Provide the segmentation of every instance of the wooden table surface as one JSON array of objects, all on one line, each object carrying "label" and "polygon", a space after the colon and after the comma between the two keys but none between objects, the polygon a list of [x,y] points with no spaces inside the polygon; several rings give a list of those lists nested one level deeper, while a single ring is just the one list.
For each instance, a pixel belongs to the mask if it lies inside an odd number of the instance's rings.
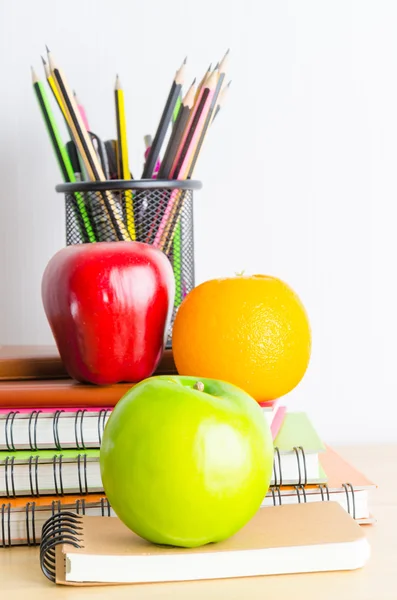
[{"label": "wooden table surface", "polygon": [[11,598],[15,600],[50,599],[77,600],[89,598],[101,599],[110,598],[149,599],[196,600],[222,598],[229,600],[242,599],[287,598],[301,600],[325,600],[342,598],[348,600],[397,600],[397,445],[383,446],[357,446],[338,448],[341,453],[380,487],[371,494],[371,509],[377,520],[376,525],[364,527],[372,549],[372,557],[364,568],[357,571],[232,579],[214,581],[83,588],[55,585],[48,581],[41,572],[38,560],[38,548],[16,547],[9,549],[0,549],[0,598]]}]

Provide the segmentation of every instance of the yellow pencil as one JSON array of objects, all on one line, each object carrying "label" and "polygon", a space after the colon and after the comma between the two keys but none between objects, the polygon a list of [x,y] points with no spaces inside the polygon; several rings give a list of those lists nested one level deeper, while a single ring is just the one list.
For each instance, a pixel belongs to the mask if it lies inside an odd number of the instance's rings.
[{"label": "yellow pencil", "polygon": [[[72,135],[77,146],[86,168],[88,176],[91,181],[106,181],[106,179],[89,135],[87,131],[72,92],[66,81],[64,74],[55,63],[52,54],[48,51],[49,68],[65,108],[67,119]],[[105,223],[101,223],[103,230],[106,226],[105,238],[109,241],[122,240],[127,241],[131,239],[121,216],[113,194],[107,190],[98,195]]]},{"label": "yellow pencil", "polygon": [[60,95],[57,88],[53,77],[51,73],[48,65],[44,58],[41,56],[44,68],[47,81],[50,87],[54,97],[62,113],[67,125],[68,125],[68,121],[66,111],[64,106]]},{"label": "yellow pencil", "polygon": [[[125,111],[124,94],[117,74],[115,88],[115,97],[118,149],[117,157],[118,161],[118,179],[131,180],[131,175],[129,167],[127,135],[126,124]],[[124,195],[126,220],[129,233],[132,240],[136,240],[136,235],[134,214],[133,199],[132,191],[127,190]]]}]

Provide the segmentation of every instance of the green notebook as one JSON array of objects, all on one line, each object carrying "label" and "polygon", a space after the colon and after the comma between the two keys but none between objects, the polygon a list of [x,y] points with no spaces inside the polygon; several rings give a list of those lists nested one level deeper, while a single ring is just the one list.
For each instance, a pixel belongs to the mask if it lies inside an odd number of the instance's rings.
[{"label": "green notebook", "polygon": [[276,486],[289,485],[301,485],[326,483],[326,476],[320,464],[319,453],[325,452],[325,446],[305,412],[299,413],[287,413],[279,432],[274,441],[275,452],[273,474],[271,484]]}]

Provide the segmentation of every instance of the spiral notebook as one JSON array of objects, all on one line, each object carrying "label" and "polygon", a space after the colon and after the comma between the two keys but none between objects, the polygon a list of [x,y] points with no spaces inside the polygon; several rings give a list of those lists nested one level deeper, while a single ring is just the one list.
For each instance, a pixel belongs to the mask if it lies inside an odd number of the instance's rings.
[{"label": "spiral notebook", "polygon": [[16,497],[0,503],[0,548],[6,548],[17,545],[36,545],[40,543],[43,525],[52,516],[65,511],[85,515],[109,517],[115,515],[106,497],[99,494],[91,494],[79,496],[70,495],[63,496]]},{"label": "spiral notebook", "polygon": [[88,585],[200,580],[280,574],[357,569],[365,565],[370,555],[370,548],[362,529],[336,502],[280,506],[258,511],[251,521],[235,535],[224,541],[192,549],[153,545],[134,534],[117,518],[106,519],[68,514],[51,517],[44,526],[40,552],[40,561],[43,574],[55,583],[69,585]]}]

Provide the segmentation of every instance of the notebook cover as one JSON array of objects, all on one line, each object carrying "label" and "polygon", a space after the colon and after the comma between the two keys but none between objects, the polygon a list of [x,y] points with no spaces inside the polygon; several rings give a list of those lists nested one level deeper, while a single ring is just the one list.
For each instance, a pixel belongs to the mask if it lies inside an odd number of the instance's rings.
[{"label": "notebook cover", "polygon": [[69,407],[86,408],[90,406],[96,407],[113,407],[134,384],[128,383],[123,383],[110,386],[99,386],[78,383],[71,379],[56,380],[18,381],[0,381],[0,408],[27,408],[34,409],[50,407],[64,408]]},{"label": "notebook cover", "polygon": [[21,496],[13,498],[0,498],[0,513],[3,505],[7,509],[9,505],[11,511],[16,511],[25,510],[28,504],[35,504],[36,508],[44,508],[51,509],[53,503],[63,505],[70,505],[84,502],[87,504],[99,504],[101,500],[105,500],[107,506],[107,497],[103,494],[91,493],[93,494],[81,495],[75,495],[69,494],[64,496],[56,495],[46,495],[33,497],[31,496]]},{"label": "notebook cover", "polygon": [[78,522],[82,529],[78,534],[81,549],[60,542],[56,550],[56,583],[70,585],[97,585],[94,583],[83,583],[66,581],[66,565],[65,554],[71,554],[116,556],[129,555],[140,556],[155,555],[174,556],[178,561],[178,555],[207,553],[212,554],[231,551],[252,551],[260,549],[276,549],[286,547],[346,543],[359,541],[365,538],[365,534],[349,515],[335,501],[315,504],[300,504],[275,507],[258,511],[252,520],[235,535],[224,541],[190,549],[154,545],[133,534],[118,518],[106,519],[99,517],[79,517]]},{"label": "notebook cover", "polygon": [[[50,379],[64,379],[69,377],[67,372],[63,365],[58,352],[56,346],[10,345],[0,346],[0,380]],[[157,374],[175,374],[177,373],[171,350],[165,350],[162,358],[156,371]]]},{"label": "notebook cover", "polygon": [[293,452],[294,447],[303,447],[306,454],[315,454],[325,451],[325,446],[318,435],[306,413],[300,412],[292,412],[286,414],[281,428],[274,442],[274,446],[278,448],[281,453],[288,453]]},{"label": "notebook cover", "polygon": [[30,458],[33,457],[33,461],[37,456],[40,461],[52,462],[55,455],[56,457],[62,456],[62,462],[69,461],[77,461],[79,456],[87,455],[87,459],[94,459],[99,462],[100,449],[67,449],[60,451],[52,449],[48,449],[46,450],[39,450],[35,451],[29,450],[22,450],[12,451],[4,450],[0,451],[0,464],[4,463],[8,457],[9,461],[14,458],[15,463],[28,463]]}]

